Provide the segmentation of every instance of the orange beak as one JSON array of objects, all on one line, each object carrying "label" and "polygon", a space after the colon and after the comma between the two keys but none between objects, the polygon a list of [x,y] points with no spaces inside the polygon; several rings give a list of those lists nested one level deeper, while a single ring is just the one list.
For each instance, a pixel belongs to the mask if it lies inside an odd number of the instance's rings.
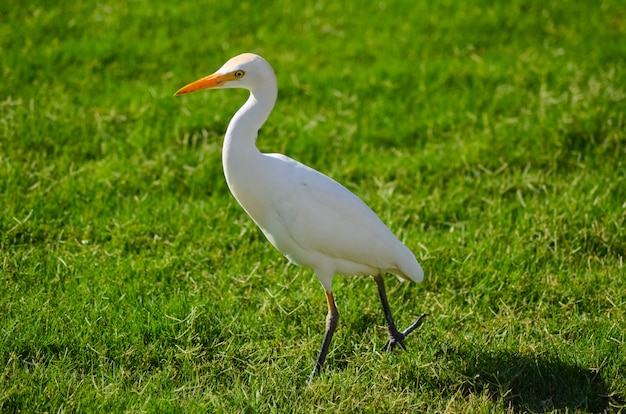
[{"label": "orange beak", "polygon": [[193,82],[189,84],[178,90],[175,94],[176,96],[210,88],[219,87],[223,85],[227,81],[235,79],[231,74],[223,74],[215,73],[213,74]]}]

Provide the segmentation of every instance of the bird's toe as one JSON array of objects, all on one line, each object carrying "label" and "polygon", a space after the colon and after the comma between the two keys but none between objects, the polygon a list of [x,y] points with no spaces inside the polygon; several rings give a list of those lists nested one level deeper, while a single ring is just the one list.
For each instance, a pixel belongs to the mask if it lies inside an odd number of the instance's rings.
[{"label": "bird's toe", "polygon": [[406,348],[403,342],[404,336],[400,333],[398,331],[396,335],[390,335],[390,338],[382,349],[382,351],[387,352],[389,352],[396,347],[406,351]]}]

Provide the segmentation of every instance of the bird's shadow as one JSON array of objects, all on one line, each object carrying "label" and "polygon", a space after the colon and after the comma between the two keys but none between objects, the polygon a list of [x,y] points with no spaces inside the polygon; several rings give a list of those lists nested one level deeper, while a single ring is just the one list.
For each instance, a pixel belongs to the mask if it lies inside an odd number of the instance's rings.
[{"label": "bird's shadow", "polygon": [[[590,369],[562,361],[557,355],[528,355],[507,351],[472,350],[470,351],[458,350],[451,352],[447,351],[445,357],[446,365],[451,365],[456,369],[449,376],[426,379],[426,383],[438,388],[438,392],[466,395],[486,395],[494,401],[502,400],[507,407],[515,412],[543,413],[549,411],[567,411],[604,412],[613,407],[623,407],[626,402],[623,396],[611,391],[604,380],[600,369]],[[424,383],[423,373],[414,380]]]}]

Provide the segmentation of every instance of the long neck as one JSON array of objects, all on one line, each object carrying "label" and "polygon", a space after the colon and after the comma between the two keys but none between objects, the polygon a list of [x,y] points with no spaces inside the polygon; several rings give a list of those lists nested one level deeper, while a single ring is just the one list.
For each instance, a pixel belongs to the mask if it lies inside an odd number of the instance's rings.
[{"label": "long neck", "polygon": [[256,150],[255,142],[258,135],[258,131],[269,117],[277,98],[277,89],[275,84],[269,83],[262,86],[250,92],[250,96],[243,106],[237,111],[230,122],[226,132],[223,148],[223,157],[225,162],[233,156],[240,157],[250,150]]},{"label": "long neck", "polygon": [[255,182],[254,177],[259,174],[258,167],[260,166],[259,159],[261,155],[255,144],[256,139],[258,135],[258,131],[267,119],[274,105],[277,95],[276,83],[252,90],[250,96],[246,102],[233,117],[227,129],[223,145],[222,160],[225,177],[231,192],[241,205],[248,211],[246,199],[254,189],[248,186]]}]

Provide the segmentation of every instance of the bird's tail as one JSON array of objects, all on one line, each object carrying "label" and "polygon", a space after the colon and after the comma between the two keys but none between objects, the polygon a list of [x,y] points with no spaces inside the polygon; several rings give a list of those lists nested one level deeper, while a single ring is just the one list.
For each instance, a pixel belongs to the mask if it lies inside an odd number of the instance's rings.
[{"label": "bird's tail", "polygon": [[424,276],[424,272],[421,266],[416,259],[412,251],[405,247],[405,252],[399,257],[398,264],[398,272],[393,272],[401,281],[406,280],[414,281],[418,283],[422,282]]}]

